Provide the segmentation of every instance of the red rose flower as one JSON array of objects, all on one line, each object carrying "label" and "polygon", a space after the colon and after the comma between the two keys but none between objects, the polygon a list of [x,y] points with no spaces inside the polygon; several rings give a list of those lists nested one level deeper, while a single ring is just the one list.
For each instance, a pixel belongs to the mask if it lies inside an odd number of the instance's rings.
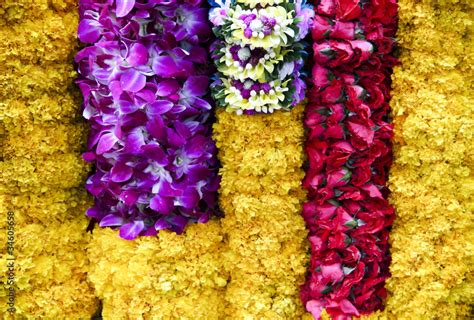
[{"label": "red rose flower", "polygon": [[301,297],[307,309],[318,320],[324,308],[333,319],[348,319],[383,308],[383,300],[386,296],[384,284],[389,274],[390,257],[388,240],[390,227],[394,218],[394,211],[387,201],[388,189],[385,185],[392,160],[390,139],[393,135],[393,125],[387,122],[389,110],[391,68],[397,63],[392,53],[396,28],[396,0],[376,0],[369,2],[354,0],[323,0],[318,2],[312,32],[315,63],[312,72],[312,87],[309,91],[305,122],[308,129],[306,148],[308,159],[308,170],[302,185],[308,190],[308,200],[304,205],[302,214],[308,226],[311,249],[310,268],[306,283],[302,286]]},{"label": "red rose flower", "polygon": [[360,16],[362,12],[362,8],[359,0],[336,0],[336,18],[339,20],[346,20],[346,21],[355,19],[359,17]]}]

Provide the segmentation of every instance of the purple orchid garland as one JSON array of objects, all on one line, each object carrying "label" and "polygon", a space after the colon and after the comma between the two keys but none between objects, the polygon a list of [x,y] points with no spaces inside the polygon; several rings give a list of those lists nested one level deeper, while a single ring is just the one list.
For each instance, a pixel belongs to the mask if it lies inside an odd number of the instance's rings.
[{"label": "purple orchid garland", "polygon": [[78,33],[80,41],[90,45],[79,52],[76,57],[79,75],[77,83],[84,97],[83,116],[89,121],[91,129],[84,159],[95,164],[95,173],[87,179],[86,188],[94,197],[94,205],[85,213],[102,227],[120,228],[120,237],[131,240],[139,236],[154,236],[161,229],[168,229],[181,234],[188,222],[205,222],[216,213],[216,194],[219,184],[217,172],[216,147],[210,136],[211,102],[208,95],[209,75],[212,71],[208,64],[207,45],[212,34],[207,18],[207,9],[201,7],[201,0],[131,0],[81,0],[79,4],[80,18]]}]

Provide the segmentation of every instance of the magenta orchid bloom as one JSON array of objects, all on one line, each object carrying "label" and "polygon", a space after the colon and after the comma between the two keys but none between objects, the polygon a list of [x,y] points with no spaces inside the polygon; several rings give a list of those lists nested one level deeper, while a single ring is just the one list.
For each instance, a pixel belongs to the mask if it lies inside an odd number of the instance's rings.
[{"label": "magenta orchid bloom", "polygon": [[205,222],[216,213],[216,193],[219,183],[217,172],[216,147],[210,136],[210,114],[212,107],[208,94],[209,74],[207,51],[205,47],[211,34],[211,29],[207,21],[207,10],[201,7],[201,1],[154,0],[144,3],[127,0],[114,0],[91,1],[81,0],[80,5],[81,20],[78,27],[78,36],[81,41],[92,45],[81,50],[76,57],[80,77],[77,82],[83,94],[83,116],[89,121],[91,128],[84,159],[95,164],[95,171],[86,181],[86,188],[94,197],[96,204],[85,213],[102,227],[118,228],[120,237],[130,240],[140,236],[154,236],[159,230],[169,229],[180,234],[189,222]]}]

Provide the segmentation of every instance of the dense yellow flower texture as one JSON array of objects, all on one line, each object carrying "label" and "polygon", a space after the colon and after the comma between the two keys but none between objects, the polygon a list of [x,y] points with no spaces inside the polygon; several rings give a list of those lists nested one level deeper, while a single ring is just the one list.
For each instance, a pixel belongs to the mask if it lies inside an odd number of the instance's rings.
[{"label": "dense yellow flower texture", "polygon": [[219,192],[220,204],[225,216],[221,221],[222,229],[226,236],[223,251],[223,263],[230,277],[225,296],[226,305],[224,319],[300,319],[304,311],[299,298],[299,287],[304,280],[305,266],[307,261],[306,232],[304,222],[300,215],[301,205],[305,195],[300,184],[304,174],[301,168],[304,156],[303,150],[304,132],[302,121],[302,105],[289,112],[277,112],[271,115],[238,116],[221,110],[217,111],[217,122],[214,126],[214,135],[219,151],[222,180]]},{"label": "dense yellow flower texture", "polygon": [[390,292],[385,313],[372,316],[387,319],[469,319],[469,305],[474,299],[473,260],[474,162],[473,136],[474,132],[474,108],[473,71],[474,61],[473,22],[473,2],[468,0],[462,1],[427,1],[399,0],[399,15],[400,21],[398,34],[401,50],[401,65],[395,69],[393,77],[393,94],[392,105],[395,125],[394,162],[390,175],[391,200],[396,209],[397,216],[391,236],[393,260],[391,266],[392,276],[386,284]]},{"label": "dense yellow flower texture", "polygon": [[88,169],[79,155],[86,139],[86,126],[80,119],[78,111],[80,96],[73,86],[75,75],[72,62],[76,50],[77,2],[69,0],[39,0],[31,1],[5,0],[0,2],[0,211],[2,218],[0,225],[0,263],[1,267],[0,314],[6,316],[6,269],[8,256],[5,249],[7,212],[13,212],[15,219],[15,245],[16,318],[77,319],[87,319],[96,311],[97,304],[92,287],[87,281],[86,272],[88,261],[84,251],[90,235],[85,232],[88,223],[84,215],[89,199],[82,185]]},{"label": "dense yellow flower texture", "polygon": [[223,238],[219,221],[210,221],[206,224],[189,225],[181,236],[169,231],[161,231],[157,237],[142,237],[130,242],[119,237],[116,230],[96,228],[88,250],[91,265],[88,277],[94,284],[98,297],[102,300],[103,306],[102,316],[106,319],[181,319],[185,320],[204,319],[218,319],[224,312],[224,298],[227,275],[222,266],[221,255]]}]

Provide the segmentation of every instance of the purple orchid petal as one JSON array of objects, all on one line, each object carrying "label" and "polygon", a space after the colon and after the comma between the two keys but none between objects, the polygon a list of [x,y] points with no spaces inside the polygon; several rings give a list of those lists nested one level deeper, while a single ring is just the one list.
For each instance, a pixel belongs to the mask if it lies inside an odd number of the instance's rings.
[{"label": "purple orchid petal", "polygon": [[131,101],[125,100],[121,100],[119,101],[119,105],[120,111],[124,114],[129,114],[135,112],[140,109],[138,105],[137,105]]},{"label": "purple orchid petal", "polygon": [[205,76],[190,76],[186,81],[183,88],[183,91],[186,96],[193,97],[200,96],[204,95],[207,91],[209,82],[209,78]]},{"label": "purple orchid petal", "polygon": [[115,81],[111,81],[108,86],[112,94],[112,95],[115,100],[119,100],[123,91],[120,81],[114,80]]},{"label": "purple orchid petal", "polygon": [[193,98],[190,102],[190,106],[191,106],[199,110],[211,110],[212,108],[208,101],[205,100],[200,98]]},{"label": "purple orchid petal", "polygon": [[158,84],[157,93],[159,96],[163,97],[167,97],[171,95],[176,93],[180,88],[179,83],[175,80],[163,80]]},{"label": "purple orchid petal", "polygon": [[100,220],[100,219],[102,215],[100,211],[95,207],[92,207],[86,210],[86,215],[91,218],[95,218],[96,220]]},{"label": "purple orchid petal", "polygon": [[199,194],[195,188],[190,187],[185,190],[184,191],[183,195],[178,198],[178,199],[180,203],[184,208],[191,209],[197,206],[198,203],[200,199]]},{"label": "purple orchid petal", "polygon": [[142,74],[134,69],[129,69],[123,73],[120,78],[120,83],[123,90],[131,92],[137,92],[144,88],[146,84],[146,76]]},{"label": "purple orchid petal", "polygon": [[183,123],[178,121],[176,121],[173,123],[177,133],[184,139],[188,139],[191,138],[192,134],[191,130]]},{"label": "purple orchid petal", "polygon": [[127,191],[123,191],[120,195],[120,200],[124,201],[124,203],[128,206],[130,206],[135,205],[139,197],[139,192],[132,190],[125,190]]},{"label": "purple orchid petal", "polygon": [[144,132],[144,128],[140,127],[133,129],[127,136],[125,140],[125,144],[124,151],[133,154],[137,154],[141,152],[141,147],[146,144],[145,141]]},{"label": "purple orchid petal", "polygon": [[111,171],[110,176],[111,181],[119,183],[120,182],[124,182],[128,180],[132,177],[133,173],[133,169],[125,164],[120,162],[118,162],[113,166]]},{"label": "purple orchid petal", "polygon": [[168,78],[184,76],[187,72],[183,65],[178,65],[176,61],[172,57],[168,56],[159,56],[154,59],[152,67],[154,72],[159,76]]},{"label": "purple orchid petal", "polygon": [[100,38],[101,34],[100,26],[97,22],[93,20],[85,19],[80,22],[78,26],[78,37],[81,42],[88,43],[94,43]]},{"label": "purple orchid petal", "polygon": [[184,230],[184,229],[187,224],[188,220],[185,218],[181,216],[175,215],[168,217],[167,220],[172,226],[173,231],[177,233],[177,234],[181,234]]},{"label": "purple orchid petal", "polygon": [[170,214],[173,211],[174,207],[174,203],[172,198],[163,197],[159,195],[154,196],[150,201],[150,208],[155,211],[161,214],[166,215]]},{"label": "purple orchid petal", "polygon": [[143,155],[148,158],[152,159],[158,163],[159,165],[164,166],[168,165],[169,162],[168,157],[163,149],[159,145],[155,145],[149,144],[142,147]]},{"label": "purple orchid petal", "polygon": [[166,220],[165,218],[162,218],[157,220],[154,226],[157,231],[162,230],[169,229],[171,228],[171,224],[167,221]]},{"label": "purple orchid petal", "polygon": [[132,240],[136,238],[145,227],[144,222],[142,221],[136,221],[122,225],[119,232],[120,236],[124,239],[128,240]]},{"label": "purple orchid petal", "polygon": [[82,158],[87,162],[91,162],[95,160],[96,158],[96,157],[95,153],[91,152],[86,152],[82,154]]},{"label": "purple orchid petal", "polygon": [[146,123],[146,128],[153,138],[158,139],[156,140],[161,141],[165,139],[166,135],[166,129],[164,125],[163,119],[160,117],[154,117]]},{"label": "purple orchid petal", "polygon": [[208,222],[210,217],[209,214],[204,214],[200,216],[198,220],[199,223],[206,223]]},{"label": "purple orchid petal", "polygon": [[135,4],[135,0],[116,0],[116,8],[117,6],[116,13],[117,17],[120,18],[126,16],[133,8]]},{"label": "purple orchid petal", "polygon": [[168,143],[172,146],[177,148],[183,146],[186,140],[178,134],[172,129],[171,128],[167,128],[166,132],[167,132]]},{"label": "purple orchid petal", "polygon": [[151,227],[149,227],[149,228],[142,232],[141,235],[142,236],[156,236],[157,234],[157,230],[155,228]]},{"label": "purple orchid petal", "polygon": [[101,220],[99,224],[100,227],[111,227],[122,226],[126,220],[124,218],[117,216],[113,214],[110,214],[101,219]]},{"label": "purple orchid petal", "polygon": [[188,156],[192,158],[199,158],[206,150],[209,143],[209,139],[203,136],[196,136],[187,143],[185,147],[185,151]]},{"label": "purple orchid petal", "polygon": [[161,181],[158,185],[157,192],[160,196],[167,197],[174,197],[181,196],[183,192],[184,191],[174,188],[169,182],[165,181]]},{"label": "purple orchid petal", "polygon": [[196,46],[192,47],[189,53],[189,60],[196,63],[203,64],[207,63],[208,55],[207,56],[207,51],[203,48],[199,46]]},{"label": "purple orchid petal", "polygon": [[108,151],[113,148],[113,147],[118,140],[114,133],[109,132],[102,135],[99,140],[97,145],[97,149],[96,150],[97,154],[102,154]]},{"label": "purple orchid petal", "polygon": [[139,43],[134,43],[131,47],[128,55],[127,60],[130,64],[130,65],[134,67],[141,66],[146,64],[148,60],[148,50],[143,44]]},{"label": "purple orchid petal", "polygon": [[151,118],[152,117],[163,114],[167,112],[172,109],[174,105],[172,102],[165,100],[158,100],[148,106],[147,110],[147,114],[149,114]]},{"label": "purple orchid petal", "polygon": [[[146,89],[141,90],[141,91],[136,93],[135,97],[137,97],[144,101],[146,103],[152,103],[156,101],[156,96],[154,91],[146,88]],[[146,87],[148,87],[147,85]]]}]

